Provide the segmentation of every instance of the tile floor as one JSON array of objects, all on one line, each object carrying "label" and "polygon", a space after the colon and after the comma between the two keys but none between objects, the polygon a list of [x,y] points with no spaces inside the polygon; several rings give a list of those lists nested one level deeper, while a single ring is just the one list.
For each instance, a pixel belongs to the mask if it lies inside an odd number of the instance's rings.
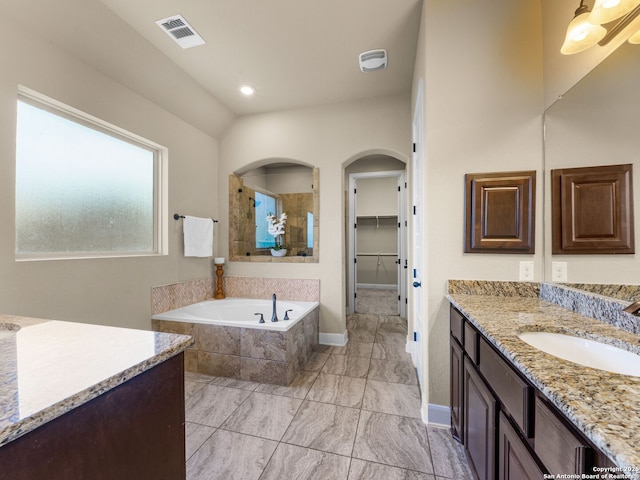
[{"label": "tile floor", "polygon": [[405,351],[406,323],[396,316],[357,314],[347,319],[350,341],[346,347],[321,346],[290,386],[286,387],[187,373],[185,383],[187,480],[304,480],[308,479],[329,480],[414,480],[473,479],[461,446],[452,439],[448,429],[425,426],[420,419],[420,401],[416,375],[409,356]]}]

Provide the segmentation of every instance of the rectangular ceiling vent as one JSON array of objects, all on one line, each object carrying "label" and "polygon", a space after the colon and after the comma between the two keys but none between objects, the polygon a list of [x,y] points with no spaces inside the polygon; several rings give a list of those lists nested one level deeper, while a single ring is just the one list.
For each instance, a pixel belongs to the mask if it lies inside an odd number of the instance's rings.
[{"label": "rectangular ceiling vent", "polygon": [[202,37],[189,24],[181,15],[176,15],[156,21],[155,23],[177,43],[184,49],[202,45],[206,43]]}]

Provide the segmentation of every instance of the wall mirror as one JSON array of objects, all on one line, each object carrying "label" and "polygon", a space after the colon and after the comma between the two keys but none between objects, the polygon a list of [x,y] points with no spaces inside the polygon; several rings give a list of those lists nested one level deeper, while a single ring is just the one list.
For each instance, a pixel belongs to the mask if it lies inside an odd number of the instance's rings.
[{"label": "wall mirror", "polygon": [[[229,217],[230,221],[229,238],[230,261],[307,263],[318,263],[319,254],[319,200],[318,169],[285,161],[272,160],[271,163],[233,173],[229,179]],[[274,215],[279,219],[285,212],[284,234],[275,237],[269,227],[268,215]]]},{"label": "wall mirror", "polygon": [[[545,112],[545,259],[545,281],[558,282],[558,278],[554,276],[553,262],[566,263],[567,279],[569,284],[581,284],[578,288],[589,289],[586,284],[639,284],[640,259],[637,254],[605,255],[552,255],[551,240],[551,214],[550,171],[555,169],[607,165],[633,164],[634,215],[640,214],[640,137],[637,126],[640,91],[638,80],[640,76],[640,46],[624,43]],[[638,221],[635,221],[635,235],[638,239]],[[638,289],[621,289],[630,292]]]}]

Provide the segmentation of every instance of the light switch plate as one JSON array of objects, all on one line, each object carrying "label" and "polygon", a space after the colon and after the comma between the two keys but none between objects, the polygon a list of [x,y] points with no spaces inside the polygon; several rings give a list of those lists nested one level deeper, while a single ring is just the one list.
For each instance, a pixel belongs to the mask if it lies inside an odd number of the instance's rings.
[{"label": "light switch plate", "polygon": [[552,262],[552,282],[567,282],[567,262]]},{"label": "light switch plate", "polygon": [[534,261],[521,261],[519,264],[519,281],[534,281]]}]

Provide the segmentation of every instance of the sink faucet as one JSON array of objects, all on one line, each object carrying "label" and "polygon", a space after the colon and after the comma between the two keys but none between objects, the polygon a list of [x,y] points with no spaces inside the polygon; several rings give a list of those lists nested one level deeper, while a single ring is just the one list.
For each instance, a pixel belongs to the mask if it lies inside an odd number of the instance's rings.
[{"label": "sink faucet", "polygon": [[276,322],[278,321],[276,307],[276,295],[275,292],[272,296],[273,311],[272,314],[271,322]]}]

